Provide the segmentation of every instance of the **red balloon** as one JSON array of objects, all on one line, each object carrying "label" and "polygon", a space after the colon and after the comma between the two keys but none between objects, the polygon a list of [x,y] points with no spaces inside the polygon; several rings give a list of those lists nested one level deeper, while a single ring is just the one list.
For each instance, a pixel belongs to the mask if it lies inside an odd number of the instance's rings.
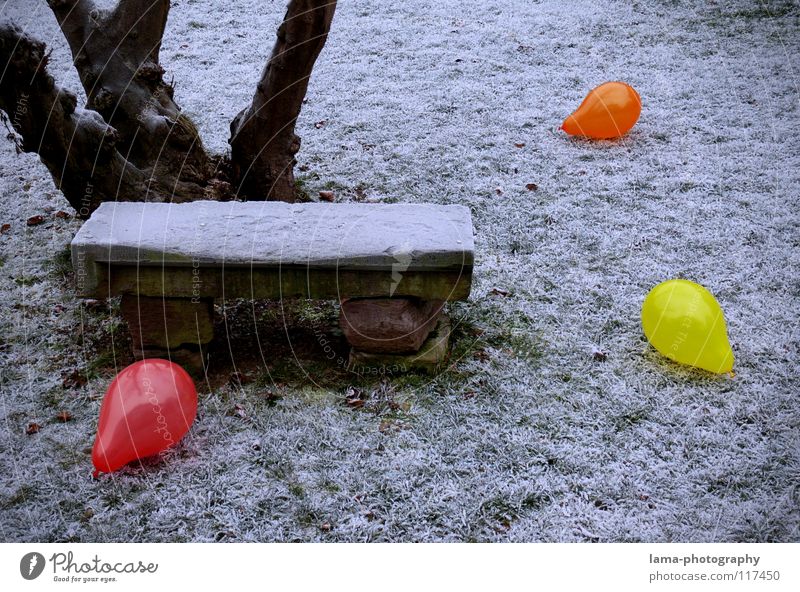
[{"label": "red balloon", "polygon": [[94,444],[92,456],[95,477],[101,472],[112,472],[132,461],[154,455],[175,444],[188,432],[195,418],[197,410],[197,392],[193,381],[183,368],[166,360],[153,358],[136,362],[120,372],[108,388],[101,407],[97,436]]}]

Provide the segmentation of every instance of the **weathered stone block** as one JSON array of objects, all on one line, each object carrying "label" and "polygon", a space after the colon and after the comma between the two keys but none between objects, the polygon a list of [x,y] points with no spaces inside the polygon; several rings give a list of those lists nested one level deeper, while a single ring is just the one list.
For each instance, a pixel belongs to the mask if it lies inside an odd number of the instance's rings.
[{"label": "weathered stone block", "polygon": [[346,338],[352,347],[360,351],[378,353],[410,353],[417,352],[435,326],[444,306],[442,301],[428,301],[411,298],[374,299],[370,298],[355,298],[344,300],[341,304],[339,322]]},{"label": "weathered stone block", "polygon": [[207,357],[207,352],[204,345],[196,349],[187,347],[182,347],[173,349],[153,348],[140,349],[135,347],[133,349],[134,358],[138,361],[146,358],[150,359],[155,358],[165,359],[177,364],[184,368],[187,372],[196,378],[203,378]]},{"label": "weathered stone block", "polygon": [[263,299],[283,299],[294,298],[336,300],[346,297],[367,297],[384,298],[405,296],[431,300],[466,300],[470,292],[471,275],[456,271],[405,271],[399,283],[392,279],[391,272],[377,270],[307,269],[294,267],[274,268],[235,268],[229,267],[207,268],[116,265],[101,268],[108,274],[101,283],[99,298],[128,292],[157,297],[213,297]]},{"label": "weathered stone block", "polygon": [[134,349],[160,348],[165,349],[175,349],[185,345],[197,346],[207,344],[213,337],[213,299],[207,298],[190,299],[186,298],[157,298],[127,294],[122,296],[121,313],[128,324]]},{"label": "weathered stone block", "polygon": [[409,204],[289,204],[281,202],[222,202],[202,201],[181,204],[104,202],[83,225],[71,244],[78,294],[100,298],[123,295],[123,313],[131,329],[133,345],[138,356],[167,357],[184,350],[188,367],[197,367],[203,346],[213,338],[213,298],[250,298],[383,299],[383,303],[345,304],[343,326],[355,347],[354,360],[371,353],[389,356],[418,349],[414,363],[407,355],[388,362],[417,367],[431,365],[447,353],[436,349],[448,339],[431,342],[429,334],[443,302],[468,299],[475,255],[470,209],[459,205]]},{"label": "weathered stone block", "polygon": [[354,349],[350,352],[348,370],[359,374],[372,375],[397,374],[414,370],[418,370],[433,374],[439,370],[447,359],[449,339],[451,332],[449,317],[443,313],[439,318],[438,323],[421,347],[418,352],[409,354],[390,354],[365,352]]},{"label": "weathered stone block", "polygon": [[[473,236],[470,209],[459,205],[409,204],[289,204],[281,202],[223,202],[199,201],[180,204],[120,202],[104,202],[83,225],[71,244],[77,286],[81,295],[105,297],[118,271],[155,271],[172,284],[173,270],[182,270],[180,293],[196,286],[184,282],[187,273],[199,276],[198,288],[211,297],[277,297],[251,294],[261,279],[257,273],[274,271],[275,286],[265,291],[277,295],[282,287],[293,293],[306,290],[302,297],[323,298],[343,280],[350,290],[364,288],[370,295],[411,296],[448,300],[467,298],[473,265]],[[339,292],[345,296],[367,296],[362,291]],[[359,287],[357,279],[363,273],[369,284]],[[434,280],[445,273],[446,286]]]}]

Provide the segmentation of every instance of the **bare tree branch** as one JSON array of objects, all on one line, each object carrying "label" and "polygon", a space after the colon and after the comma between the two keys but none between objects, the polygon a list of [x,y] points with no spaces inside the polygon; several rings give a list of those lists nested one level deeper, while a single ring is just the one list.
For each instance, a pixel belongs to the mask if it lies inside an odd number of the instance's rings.
[{"label": "bare tree branch", "polygon": [[314,64],[326,41],[336,7],[336,0],[291,0],[284,19],[277,33],[277,40],[270,58],[263,72],[250,106],[238,114],[231,124],[232,165],[237,182],[237,192],[249,198],[294,201],[296,197],[293,168],[296,162],[294,156],[300,148],[300,138],[294,133],[296,120],[300,112]]}]

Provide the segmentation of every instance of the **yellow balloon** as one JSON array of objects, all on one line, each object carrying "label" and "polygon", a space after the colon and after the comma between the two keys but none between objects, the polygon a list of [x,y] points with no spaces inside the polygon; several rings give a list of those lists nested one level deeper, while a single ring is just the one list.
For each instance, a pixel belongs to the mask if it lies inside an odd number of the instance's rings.
[{"label": "yellow balloon", "polygon": [[661,353],[674,361],[720,374],[732,372],[734,357],[729,343],[722,309],[712,294],[703,286],[687,280],[676,279],[663,282],[652,289],[646,297],[642,307],[642,323],[645,335],[651,344]]}]

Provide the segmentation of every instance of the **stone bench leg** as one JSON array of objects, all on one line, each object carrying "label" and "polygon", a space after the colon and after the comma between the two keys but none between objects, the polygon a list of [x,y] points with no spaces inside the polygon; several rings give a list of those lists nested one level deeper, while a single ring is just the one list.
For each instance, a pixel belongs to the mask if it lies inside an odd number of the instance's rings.
[{"label": "stone bench leg", "polygon": [[124,294],[122,298],[121,312],[127,323],[131,334],[134,357],[137,359],[157,357],[171,360],[180,365],[192,374],[202,374],[205,367],[207,346],[213,337],[213,298],[166,298],[139,296],[135,294]]},{"label": "stone bench leg", "polygon": [[395,298],[355,298],[342,301],[340,313],[340,326],[351,347],[349,369],[359,373],[395,373],[414,370],[436,371],[447,357],[450,329],[449,320],[444,312],[444,301],[401,297]]}]

